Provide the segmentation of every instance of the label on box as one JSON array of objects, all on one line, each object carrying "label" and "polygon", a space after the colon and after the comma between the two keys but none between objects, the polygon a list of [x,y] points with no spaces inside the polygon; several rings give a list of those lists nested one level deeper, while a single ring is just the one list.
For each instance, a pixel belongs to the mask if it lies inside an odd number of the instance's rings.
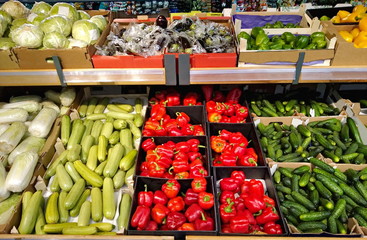
[{"label": "label on box", "polygon": [[68,7],[60,6],[59,7],[58,14],[66,16],[70,15],[69,14],[69,8]]},{"label": "label on box", "polygon": [[99,33],[97,29],[92,29],[94,30],[89,30],[90,38],[91,36],[91,41],[97,40],[99,36]]}]

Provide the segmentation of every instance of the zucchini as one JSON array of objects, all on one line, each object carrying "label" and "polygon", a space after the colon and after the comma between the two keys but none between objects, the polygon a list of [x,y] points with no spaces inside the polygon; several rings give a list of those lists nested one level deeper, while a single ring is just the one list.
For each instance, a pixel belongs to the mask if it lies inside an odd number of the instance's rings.
[{"label": "zucchini", "polygon": [[124,194],[123,195],[120,203],[119,212],[119,216],[117,220],[117,226],[119,230],[122,230],[127,229],[129,220],[129,216],[132,199],[130,195],[126,193]]},{"label": "zucchini", "polygon": [[77,223],[75,222],[67,222],[69,223],[65,223],[49,224],[45,224],[43,227],[43,231],[48,234],[55,234],[62,233],[62,230],[67,227],[72,227],[77,226]]},{"label": "zucchini", "polygon": [[124,155],[124,147],[119,143],[117,143],[112,149],[111,154],[109,155],[107,163],[104,169],[103,168],[103,173],[104,177],[108,177],[112,178],[116,173],[119,167],[119,164],[121,160]]},{"label": "zucchini", "polygon": [[112,179],[108,177],[107,176],[104,180],[103,185],[102,199],[103,207],[103,213],[104,217],[108,219],[113,220],[115,215],[116,209],[116,205],[114,197],[114,188]]},{"label": "zucchini", "polygon": [[74,227],[66,227],[62,229],[62,234],[65,235],[92,235],[96,233],[97,233],[97,228],[92,226],[78,226]]},{"label": "zucchini", "polygon": [[46,223],[58,223],[59,219],[58,202],[59,193],[57,192],[53,192],[48,199],[46,207],[45,216]]},{"label": "zucchini", "polygon": [[121,160],[119,166],[122,171],[128,171],[135,163],[135,159],[137,155],[138,151],[135,149],[133,149],[124,156]]},{"label": "zucchini", "polygon": [[42,208],[39,208],[38,214],[35,226],[35,234],[40,235],[47,234],[43,231],[43,227],[46,223],[44,215]]},{"label": "zucchini", "polygon": [[77,203],[85,188],[85,183],[84,179],[79,179],[73,186],[67,196],[65,200],[64,205],[66,210],[71,210]]},{"label": "zucchini", "polygon": [[23,211],[18,229],[18,230],[20,234],[29,234],[33,232],[36,222],[38,214],[38,212],[41,207],[42,202],[43,200],[42,191],[36,191],[32,196],[28,203],[26,208],[24,213]]},{"label": "zucchini", "polygon": [[142,112],[143,107],[142,103],[142,99],[138,98],[135,99],[135,104],[134,109],[135,107],[135,111],[137,114],[141,114]]},{"label": "zucchini", "polygon": [[94,111],[98,102],[98,99],[95,97],[93,97],[89,100],[87,109],[86,113],[86,117],[87,116],[94,113]]},{"label": "zucchini", "polygon": [[90,170],[94,171],[97,166],[98,158],[97,160],[98,150],[98,145],[93,145],[89,150],[88,156],[87,160],[86,165]]},{"label": "zucchini", "polygon": [[126,172],[121,170],[118,170],[116,174],[113,177],[114,188],[117,189],[121,188],[125,183],[125,178]]},{"label": "zucchini", "polygon": [[110,232],[114,229],[114,225],[110,223],[105,222],[101,222],[99,223],[93,223],[88,226],[92,226],[95,227],[99,230],[97,231],[106,232]]},{"label": "zucchini", "polygon": [[107,147],[108,143],[107,139],[104,135],[100,135],[98,139],[98,144],[97,155],[97,159],[101,162],[105,161],[106,160],[107,152]]},{"label": "zucchini", "polygon": [[88,106],[88,101],[86,100],[84,100],[80,106],[79,105],[78,112],[81,118],[85,117],[86,115],[87,110]]},{"label": "zucchini", "polygon": [[94,222],[99,222],[103,219],[102,200],[102,194],[100,189],[95,187],[91,189],[91,216]]},{"label": "zucchini", "polygon": [[89,154],[90,149],[93,145],[95,141],[94,137],[90,135],[87,135],[83,140],[82,138],[81,149],[81,159],[84,163],[87,162],[87,161]]},{"label": "zucchini", "polygon": [[62,142],[64,146],[66,146],[69,140],[71,127],[71,121],[70,116],[66,115],[63,115],[61,119],[61,142]]},{"label": "zucchini", "polygon": [[75,182],[81,178],[79,174],[74,167],[74,166],[71,162],[67,162],[65,165],[65,169],[66,171],[74,182]]},{"label": "zucchini", "polygon": [[78,216],[78,220],[77,225],[80,226],[88,226],[90,222],[91,212],[91,205],[90,201],[85,201],[82,205],[80,209],[80,212]]},{"label": "zucchini", "polygon": [[75,168],[81,176],[82,177],[90,184],[94,187],[101,187],[103,184],[103,180],[100,175],[91,170],[85,165],[80,161],[82,160],[78,160],[74,162],[74,166]]},{"label": "zucchini", "polygon": [[99,99],[98,103],[94,109],[93,113],[95,114],[99,114],[103,113],[107,106],[110,100],[108,97],[103,97],[105,98]]},{"label": "zucchini", "polygon": [[[86,127],[83,123],[78,121],[73,126],[71,134],[69,140],[67,144],[67,149],[71,149],[74,145],[80,144]],[[76,121],[75,119],[74,121]]]},{"label": "zucchini", "polygon": [[56,169],[56,175],[58,179],[59,185],[61,189],[67,192],[69,192],[73,186],[73,182],[70,176],[65,169],[63,165],[59,164]]},{"label": "zucchini", "polygon": [[65,207],[65,201],[68,194],[66,191],[61,191],[59,195],[58,203],[59,217],[59,222],[62,223],[66,223],[69,217],[69,213],[67,209]]},{"label": "zucchini", "polygon": [[87,199],[90,195],[91,194],[91,190],[89,189],[85,189],[82,193],[74,207],[71,209],[69,213],[71,217],[75,217],[79,215],[80,211],[81,208],[83,204]]}]

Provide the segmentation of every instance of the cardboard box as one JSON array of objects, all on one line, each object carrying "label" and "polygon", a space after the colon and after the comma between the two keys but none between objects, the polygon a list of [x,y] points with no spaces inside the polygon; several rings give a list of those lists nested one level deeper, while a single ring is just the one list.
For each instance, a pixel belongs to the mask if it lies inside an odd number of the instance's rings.
[{"label": "cardboard box", "polygon": [[339,33],[339,31],[345,30],[346,31],[350,31],[354,29],[357,25],[334,25],[330,22],[326,22],[323,24],[328,31],[334,33],[337,38],[337,41],[334,58],[331,63],[332,66],[363,66],[367,65],[367,57],[363,57],[367,55],[367,48],[355,48],[353,43],[348,42],[343,39]]},{"label": "cardboard box", "polygon": [[18,61],[16,56],[12,49],[8,50],[0,50],[0,70],[4,70],[19,69]]},{"label": "cardboard box", "polygon": [[[58,56],[60,60],[62,67],[66,69],[85,68],[93,68],[91,57],[96,50],[93,45],[89,45],[89,46],[82,48],[75,47],[71,49],[30,49],[22,47],[18,48],[13,48],[19,63],[19,67],[22,69],[54,69],[55,66],[52,60],[52,56]],[[89,12],[91,16],[96,15],[101,15],[109,17],[110,13],[109,11],[92,11]],[[102,35],[106,29],[100,34]]]},{"label": "cardboard box", "polygon": [[[133,55],[111,56],[93,55],[92,60],[95,68],[164,68],[164,54],[161,55],[145,57]],[[155,23],[155,18],[139,17],[140,18],[120,19],[116,19],[112,22],[118,24],[118,31],[125,27],[126,28],[129,24],[134,23],[145,23],[150,25]],[[107,36],[109,35],[112,28],[110,24],[105,31],[104,31],[96,45],[101,46],[105,45],[107,42]]]}]

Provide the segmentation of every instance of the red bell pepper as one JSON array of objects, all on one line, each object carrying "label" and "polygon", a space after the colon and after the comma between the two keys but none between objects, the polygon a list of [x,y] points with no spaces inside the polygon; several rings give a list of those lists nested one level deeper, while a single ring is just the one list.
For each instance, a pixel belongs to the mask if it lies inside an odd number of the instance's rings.
[{"label": "red bell pepper", "polygon": [[230,117],[235,115],[236,111],[235,106],[232,104],[230,104],[224,103],[225,109],[224,113],[225,115]]},{"label": "red bell pepper", "polygon": [[161,190],[156,190],[154,193],[153,199],[153,203],[156,204],[161,203],[159,204],[165,205],[168,201],[168,199],[164,192]]},{"label": "red bell pepper", "polygon": [[216,102],[212,101],[207,101],[206,104],[206,110],[208,113],[212,113],[216,112]]},{"label": "red bell pepper", "polygon": [[237,211],[237,215],[240,216],[246,217],[251,225],[256,224],[256,222],[255,218],[251,212],[247,209],[243,209],[245,210]]},{"label": "red bell pepper", "polygon": [[248,148],[247,147],[246,152],[245,154],[247,155],[251,155],[257,163],[258,156],[254,148]]},{"label": "red bell pepper", "polygon": [[142,162],[139,169],[141,172],[147,172],[148,170],[148,164],[149,166],[148,162]]},{"label": "red bell pepper", "polygon": [[246,145],[241,143],[239,144],[234,144],[233,149],[233,154],[239,157],[240,156],[241,156],[245,155],[246,151],[246,147],[243,145]]},{"label": "red bell pepper", "polygon": [[195,225],[192,223],[185,223],[180,227],[177,229],[180,231],[195,231],[196,229],[195,230]]},{"label": "red bell pepper", "polygon": [[251,155],[240,155],[242,156],[238,156],[238,158],[237,165],[240,166],[257,166],[257,160],[255,160],[255,158]]},{"label": "red bell pepper", "polygon": [[202,209],[207,210],[211,209],[214,205],[214,198],[213,194],[206,192],[200,192],[198,198],[199,198],[198,201],[199,205]]},{"label": "red bell pepper", "polygon": [[181,130],[177,127],[176,128],[172,128],[169,132],[168,130],[168,135],[171,136],[183,136],[183,134]]},{"label": "red bell pepper", "polygon": [[202,166],[198,166],[191,168],[190,166],[190,174],[189,172],[190,178],[200,177],[204,177],[208,176],[208,171]]},{"label": "red bell pepper", "polygon": [[184,209],[185,205],[184,199],[180,196],[176,196],[178,197],[171,198],[168,202],[168,206],[167,204],[168,209],[172,212],[176,211],[177,212],[182,211]]},{"label": "red bell pepper", "polygon": [[244,143],[245,145],[244,144],[245,148],[248,144],[248,141],[246,137],[240,132],[235,132],[231,134],[228,140],[231,143]]},{"label": "red bell pepper", "polygon": [[151,98],[150,98],[148,102],[150,105],[154,105],[159,104],[159,99],[155,98],[157,97],[153,97]]},{"label": "red bell pepper", "polygon": [[173,148],[168,147],[163,145],[160,145],[156,147],[155,152],[160,156],[165,156],[169,158],[172,158],[174,156],[174,152]]},{"label": "red bell pepper", "polygon": [[258,180],[254,179],[251,179],[249,182],[249,192],[251,195],[252,196],[256,196],[263,199],[264,193],[265,193],[264,188],[264,186],[262,182]]},{"label": "red bell pepper", "polygon": [[211,100],[213,92],[213,85],[202,85],[201,87],[204,97],[205,101],[207,102]]},{"label": "red bell pepper", "polygon": [[247,209],[252,213],[256,213],[260,211],[261,210],[265,209],[266,207],[263,197],[255,196],[257,195],[252,195],[250,191],[250,196],[244,198],[244,203]]},{"label": "red bell pepper", "polygon": [[234,200],[236,209],[238,212],[241,211],[245,210],[246,208],[244,201],[244,198],[240,197],[238,197]]},{"label": "red bell pepper", "polygon": [[163,115],[167,114],[166,113],[166,108],[163,106],[159,104],[152,106],[150,119],[154,121],[154,120],[159,121],[161,118],[162,120]]},{"label": "red bell pepper", "polygon": [[191,124],[187,123],[189,124],[184,125],[186,126],[181,127],[181,130],[182,134],[186,136],[193,135],[195,134],[195,127]]},{"label": "red bell pepper", "polygon": [[204,210],[196,203],[192,203],[187,209],[185,213],[185,215],[188,221],[190,222],[194,222],[195,220],[200,218],[202,213],[204,213]]},{"label": "red bell pepper", "polygon": [[188,155],[186,153],[179,151],[177,152],[176,150],[173,160],[176,161],[183,161],[188,162],[189,158],[188,160]]},{"label": "red bell pepper", "polygon": [[160,100],[166,100],[167,90],[162,90],[160,91],[155,91],[155,95],[154,97]]},{"label": "red bell pepper", "polygon": [[186,179],[190,177],[190,176],[189,172],[179,172],[181,173],[176,173],[174,178],[177,179]]},{"label": "red bell pepper", "polygon": [[239,191],[239,186],[238,182],[234,179],[230,178],[225,178],[220,181],[220,187],[221,191],[231,191],[235,193]]},{"label": "red bell pepper", "polygon": [[155,131],[154,136],[165,136],[167,135],[167,131],[164,127],[160,126],[156,128]]},{"label": "red bell pepper", "polygon": [[271,198],[267,195],[264,195],[264,201],[267,206],[274,206],[275,208],[275,200]]},{"label": "red bell pepper", "polygon": [[141,229],[145,229],[150,219],[150,208],[145,206],[137,206],[137,207],[131,219],[131,226],[136,228],[138,227]]},{"label": "red bell pepper", "polygon": [[191,170],[192,169],[198,167],[202,167],[203,165],[203,161],[199,159],[195,159],[197,160],[192,161],[189,166]]},{"label": "red bell pepper", "polygon": [[186,191],[186,193],[184,199],[186,205],[191,205],[198,202],[198,196],[199,194],[195,192],[190,188]]},{"label": "red bell pepper", "polygon": [[238,117],[242,117],[240,118],[246,119],[249,113],[248,110],[248,108],[244,106],[242,106],[236,110],[236,116]]},{"label": "red bell pepper", "polygon": [[136,230],[154,231],[156,231],[158,228],[158,224],[154,221],[149,221],[146,227],[144,228],[146,229],[139,229],[139,228]]},{"label": "red bell pepper", "polygon": [[205,135],[205,133],[202,125],[200,124],[196,124],[198,125],[193,125],[194,129],[194,136],[200,136]]},{"label": "red bell pepper", "polygon": [[168,169],[166,168],[170,168],[172,164],[172,160],[169,158],[165,156],[162,156],[155,160],[156,164],[157,163],[162,167]]},{"label": "red bell pepper", "polygon": [[249,220],[244,216],[235,216],[230,220],[230,224],[231,232],[236,233],[241,233],[246,234],[244,233],[249,233],[249,225],[250,227]]},{"label": "red bell pepper", "polygon": [[181,187],[178,181],[174,179],[170,179],[172,180],[168,180],[164,185],[163,183],[162,188],[161,190],[165,193],[168,198],[173,198],[177,196],[179,192]]},{"label": "red bell pepper", "polygon": [[221,191],[220,198],[220,203],[222,204],[234,202],[235,199],[234,192],[230,191],[223,191],[222,193]]},{"label": "red bell pepper", "polygon": [[145,140],[141,143],[142,150],[143,149],[146,153],[149,150],[154,150],[156,147],[156,145],[154,141],[154,138],[149,138]]},{"label": "red bell pepper", "polygon": [[190,145],[186,142],[178,142],[177,144],[176,142],[175,148],[176,152],[185,153],[189,152],[190,150]]},{"label": "red bell pepper", "polygon": [[154,130],[149,129],[145,129],[145,127],[142,132],[142,135],[145,136],[152,137],[150,136],[155,136],[156,135]]},{"label": "red bell pepper", "polygon": [[170,140],[171,141],[167,141],[167,142],[162,145],[171,149],[174,149],[176,145],[176,143]]},{"label": "red bell pepper", "polygon": [[190,118],[186,113],[182,112],[176,112],[176,117],[177,115],[176,121],[179,127],[183,127],[187,125],[190,121]]},{"label": "red bell pepper", "polygon": [[187,160],[182,159],[180,160],[174,160],[172,163],[173,170],[175,173],[179,173],[188,171],[190,170],[189,168],[189,164]]},{"label": "red bell pepper", "polygon": [[212,100],[216,102],[225,102],[226,98],[224,94],[222,94],[224,93],[218,90],[217,90],[213,92],[213,96]]},{"label": "red bell pepper", "polygon": [[165,124],[164,122],[163,127],[166,131],[166,132],[170,132],[173,129],[177,129],[178,127],[178,125],[175,119],[172,119],[168,120]]},{"label": "red bell pepper", "polygon": [[180,227],[186,222],[186,218],[184,214],[180,212],[171,212],[167,215],[166,222],[167,222],[166,224],[169,230],[176,230]]},{"label": "red bell pepper", "polygon": [[154,221],[159,224],[161,224],[166,217],[170,211],[165,205],[158,203],[152,208],[151,212],[151,216]]},{"label": "red bell pepper", "polygon": [[194,192],[200,193],[201,192],[206,191],[207,184],[207,180],[203,177],[196,177],[198,178],[194,178],[191,183],[191,186]]},{"label": "red bell pepper", "polygon": [[205,148],[205,146],[204,145],[200,145],[200,140],[195,138],[193,138],[186,141],[189,144],[190,148],[190,152],[199,152],[200,147],[201,148]]},{"label": "red bell pepper", "polygon": [[258,232],[262,232],[262,230],[260,226],[261,225],[255,224],[251,225],[250,224],[249,233],[253,233],[256,234]]},{"label": "red bell pepper", "polygon": [[224,233],[231,233],[231,230],[229,224],[222,224],[221,228],[221,232]]},{"label": "red bell pepper", "polygon": [[148,191],[147,189],[147,185],[146,184],[144,185],[145,191],[138,192],[138,205],[146,206],[147,207],[151,207],[153,203],[153,197],[154,195],[152,191]]},{"label": "red bell pepper", "polygon": [[219,153],[221,153],[223,151],[227,144],[227,141],[224,139],[218,136],[211,136],[210,139],[211,149],[216,152]]},{"label": "red bell pepper", "polygon": [[189,159],[190,162],[193,163],[197,161],[198,161],[202,162],[204,159],[201,153],[199,152],[188,152],[187,155]]},{"label": "red bell pepper", "polygon": [[220,206],[220,213],[221,221],[224,223],[229,223],[231,219],[235,217],[237,213],[236,208],[234,206],[234,202],[230,202],[232,203],[225,203]]},{"label": "red bell pepper", "polygon": [[243,193],[249,193],[250,186],[249,185],[249,181],[245,181],[241,184],[240,188],[240,192]]},{"label": "red bell pepper", "polygon": [[208,121],[211,122],[221,122],[222,120],[222,116],[221,114],[216,112],[211,112],[213,113],[209,113],[208,116]]},{"label": "red bell pepper", "polygon": [[238,103],[242,94],[242,90],[238,87],[234,87],[236,88],[233,88],[227,93],[225,102],[228,103],[232,103],[230,104],[237,103]]},{"label": "red bell pepper", "polygon": [[232,171],[231,176],[230,178],[235,179],[236,179],[239,181],[239,185],[240,183],[241,185],[246,178],[246,176],[244,172],[242,171]]},{"label": "red bell pepper", "polygon": [[283,233],[281,225],[277,224],[273,221],[269,222],[267,222],[264,226],[264,232],[268,234],[281,234]]},{"label": "red bell pepper", "polygon": [[259,224],[264,224],[268,222],[275,221],[279,220],[279,216],[275,208],[271,206],[270,207],[266,207],[262,212],[261,215],[257,216],[256,218],[256,222]]},{"label": "red bell pepper", "polygon": [[195,225],[195,229],[199,231],[210,231],[214,230],[214,222],[213,218],[209,217],[210,216],[205,216],[203,212],[201,215],[201,218],[196,219],[194,223]]},{"label": "red bell pepper", "polygon": [[186,94],[183,101],[183,105],[186,106],[192,106],[196,105],[199,98],[199,94],[195,92],[190,92]]},{"label": "red bell pepper", "polygon": [[148,172],[150,177],[157,177],[159,178],[163,176],[165,172],[165,168],[161,166],[156,162],[150,162],[148,166]]},{"label": "red bell pepper", "polygon": [[223,164],[223,166],[236,166],[238,157],[232,153],[222,153],[220,157],[221,160]]},{"label": "red bell pepper", "polygon": [[162,178],[173,179],[175,178],[175,174],[171,172],[167,171],[168,172],[165,172]]},{"label": "red bell pepper", "polygon": [[180,94],[178,92],[174,92],[172,93],[168,93],[166,97],[167,101],[167,106],[176,106],[180,105],[181,101],[180,103]]},{"label": "red bell pepper", "polygon": [[229,131],[225,129],[223,129],[219,131],[219,137],[220,137],[225,140],[229,140],[229,138],[232,133],[232,132]]}]

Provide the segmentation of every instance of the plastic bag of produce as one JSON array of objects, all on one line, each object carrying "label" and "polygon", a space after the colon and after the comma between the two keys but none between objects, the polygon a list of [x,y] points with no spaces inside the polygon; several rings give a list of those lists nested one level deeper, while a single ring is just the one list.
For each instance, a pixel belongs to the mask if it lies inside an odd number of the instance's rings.
[{"label": "plastic bag of produce", "polygon": [[32,136],[29,136],[24,140],[9,154],[8,158],[8,162],[11,166],[12,165],[16,157],[20,154],[24,152],[27,152],[32,151],[37,153],[41,150],[44,145],[46,140],[44,138],[40,138]]}]

